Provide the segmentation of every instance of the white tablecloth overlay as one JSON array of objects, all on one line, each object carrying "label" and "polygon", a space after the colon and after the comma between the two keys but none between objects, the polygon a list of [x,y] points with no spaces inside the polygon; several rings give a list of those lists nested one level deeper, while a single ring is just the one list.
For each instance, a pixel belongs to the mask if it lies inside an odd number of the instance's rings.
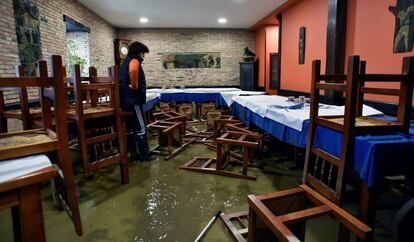
[{"label": "white tablecloth overlay", "polygon": [[[267,96],[263,95],[264,96],[245,96],[233,97],[234,101],[256,113],[262,117],[265,117],[299,131],[302,131],[303,122],[309,119],[310,113],[310,108],[309,104],[305,104],[303,108],[299,109],[285,109],[272,107],[272,105],[288,106],[292,106],[296,104],[287,101],[287,97],[272,95]],[[344,106],[326,105],[324,104],[319,107],[319,116],[344,115]],[[383,115],[383,113],[367,105],[363,105],[363,116]]]},{"label": "white tablecloth overlay", "polygon": [[159,98],[161,95],[160,93],[152,92],[153,93],[149,92],[151,93],[146,93],[146,98],[147,102],[152,100],[155,99]]},{"label": "white tablecloth overlay", "polygon": [[32,156],[0,161],[0,183],[17,178],[22,176],[39,170],[45,168],[52,166],[52,163],[46,155],[34,155]]},{"label": "white tablecloth overlay", "polygon": [[233,102],[232,98],[238,96],[247,96],[260,95],[264,95],[265,93],[266,92],[256,91],[228,91],[224,92],[220,92],[220,94],[226,103],[229,108]]}]

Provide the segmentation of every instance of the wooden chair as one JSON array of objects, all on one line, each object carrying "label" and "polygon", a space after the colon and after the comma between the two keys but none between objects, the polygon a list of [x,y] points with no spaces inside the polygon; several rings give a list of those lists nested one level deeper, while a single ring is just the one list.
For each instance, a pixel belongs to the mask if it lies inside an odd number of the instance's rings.
[{"label": "wooden chair", "polygon": [[177,112],[181,114],[186,115],[188,120],[192,120],[193,118],[193,106],[192,104],[188,104],[184,103],[185,104],[177,104]]},{"label": "wooden chair", "polygon": [[[48,77],[47,62],[43,61],[38,62],[38,77],[32,77],[0,78],[0,89],[16,88],[38,87],[42,112],[43,129],[34,129],[11,133],[0,134],[0,141],[2,144],[0,150],[0,160],[5,160],[43,153],[50,154],[57,170],[58,177],[54,180],[56,191],[55,197],[60,205],[67,210],[73,222],[78,235],[82,235],[82,228],[74,177],[68,147],[67,124],[65,118],[65,104],[62,65],[62,60],[60,56],[52,56],[52,77]],[[43,170],[39,173],[29,175],[28,179],[22,178],[11,182],[7,187],[14,188],[22,187],[24,190],[26,185],[28,189],[37,182],[52,177],[55,173],[50,170]],[[27,207],[19,208],[27,212],[39,207],[35,195],[36,191],[32,189],[31,193],[27,193],[27,199],[33,199],[32,204]],[[55,131],[52,130],[51,103],[53,99],[56,123]],[[41,237],[31,237],[26,234],[21,236],[24,241],[41,241]],[[39,216],[39,212],[32,210],[34,218]],[[35,229],[41,229],[36,224],[29,232]],[[21,221],[24,227],[28,221]],[[26,198],[21,197],[17,200],[21,201]],[[14,196],[10,201],[19,197]],[[5,191],[2,187],[1,191]],[[24,220],[24,216],[20,218]]]},{"label": "wooden chair", "polygon": [[[13,88],[8,90],[17,90],[19,93],[19,99],[20,109],[10,110],[5,111],[4,107],[5,105],[3,92],[0,92],[0,132],[7,132],[7,119],[17,119],[22,121],[23,130],[27,130],[33,128],[32,119],[41,119],[42,115],[42,111],[40,107],[34,107],[30,108],[29,103],[27,89],[26,87],[20,87],[18,88]],[[24,67],[20,65],[16,67],[16,77],[24,77],[25,75]]]},{"label": "wooden chair", "polygon": [[[120,110],[119,92],[118,71],[117,66],[113,66],[111,70],[111,76],[103,77],[97,77],[93,74],[87,78],[81,78],[79,65],[74,65],[72,77],[68,81],[73,85],[65,90],[74,91],[75,101],[74,107],[69,106],[66,112],[66,117],[76,122],[78,133],[78,141],[82,159],[84,171],[84,175],[88,177],[92,175],[95,170],[115,164],[119,162],[121,171],[121,184],[127,184],[129,180],[125,127]],[[109,102],[99,103],[98,92],[105,92],[109,97]],[[90,103],[84,103],[83,97],[87,92],[90,97]],[[90,81],[88,84],[81,82],[86,80]]]},{"label": "wooden chair", "polygon": [[222,114],[222,112],[218,111],[209,111],[211,112],[207,112],[206,117],[207,130],[211,131],[215,129],[214,128],[215,119],[219,118]]},{"label": "wooden chair", "polygon": [[208,112],[212,112],[216,110],[215,104],[213,103],[199,103],[201,104],[197,104],[197,109],[199,110],[198,117],[203,120],[206,119],[207,115]]},{"label": "wooden chair", "polygon": [[213,138],[215,139],[221,136],[225,130],[226,124],[235,124],[237,125],[242,124],[241,121],[237,119],[230,115],[222,115],[218,118],[214,119],[214,124],[213,131],[214,133]]},{"label": "wooden chair", "polygon": [[156,121],[148,125],[149,131],[156,130],[158,135],[158,145],[151,149],[151,152],[165,156],[166,161],[167,160],[173,157],[183,150],[183,149],[195,141],[193,139],[187,140],[183,140],[183,134],[185,131],[182,122],[168,121]]},{"label": "wooden chair", "polygon": [[[217,152],[216,158],[200,157],[194,157],[188,162],[179,168],[193,171],[207,173],[226,176],[255,180],[256,176],[251,176],[247,174],[248,168],[250,166],[254,166],[254,152],[257,147],[262,136],[247,132],[228,131],[223,135],[215,140],[217,144],[216,148]],[[230,158],[235,156],[237,159],[242,161],[242,168],[241,173],[226,170],[226,166],[232,162]],[[232,147],[242,148],[242,154],[241,156],[232,152]]]},{"label": "wooden chair", "polygon": [[165,103],[161,102],[159,105],[159,109],[158,107],[156,111],[170,111],[171,109],[170,105],[169,103]]},{"label": "wooden chair", "polygon": [[184,129],[185,131],[187,124],[187,116],[183,114],[169,110],[168,111],[164,111],[156,112],[153,113],[154,118],[156,121],[160,121],[177,122],[182,123]]}]

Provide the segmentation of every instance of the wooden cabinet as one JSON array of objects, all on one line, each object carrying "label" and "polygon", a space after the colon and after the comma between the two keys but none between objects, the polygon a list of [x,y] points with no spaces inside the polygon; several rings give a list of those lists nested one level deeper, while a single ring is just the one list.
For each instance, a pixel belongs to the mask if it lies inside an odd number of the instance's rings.
[{"label": "wooden cabinet", "polygon": [[243,90],[257,90],[258,84],[258,73],[257,62],[240,62],[240,88]]}]

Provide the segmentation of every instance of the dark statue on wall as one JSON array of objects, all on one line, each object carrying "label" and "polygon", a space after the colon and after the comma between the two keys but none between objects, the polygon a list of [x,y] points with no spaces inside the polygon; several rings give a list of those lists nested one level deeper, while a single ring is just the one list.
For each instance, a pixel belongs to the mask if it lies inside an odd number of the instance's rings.
[{"label": "dark statue on wall", "polygon": [[243,61],[246,62],[254,62],[255,60],[256,54],[251,51],[248,47],[246,47],[244,48]]},{"label": "dark statue on wall", "polygon": [[413,47],[414,21],[414,0],[397,0],[397,4],[395,7],[390,5],[389,9],[396,17],[395,29],[394,40],[393,52],[396,53],[407,52],[411,51]]},{"label": "dark statue on wall", "polygon": [[299,30],[299,64],[304,64],[305,62],[305,36],[306,30],[305,32],[305,27],[301,27]]},{"label": "dark statue on wall", "polygon": [[28,0],[13,0],[14,15],[18,48],[19,57],[22,65],[25,67],[26,75],[31,76],[36,75],[36,62],[42,58],[40,37],[39,24],[39,14],[37,6],[32,3]]}]

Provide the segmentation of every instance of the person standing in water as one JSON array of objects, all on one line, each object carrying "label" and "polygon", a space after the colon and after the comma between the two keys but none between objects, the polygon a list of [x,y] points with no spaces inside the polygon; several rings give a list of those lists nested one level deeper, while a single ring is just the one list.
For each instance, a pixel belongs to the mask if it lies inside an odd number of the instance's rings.
[{"label": "person standing in water", "polygon": [[[130,160],[150,161],[156,159],[150,153],[147,138],[147,124],[143,107],[146,102],[146,80],[144,71],[142,65],[145,55],[145,53],[149,53],[149,50],[147,46],[139,42],[132,42],[130,45],[127,57],[121,65],[119,74],[120,86],[120,98],[121,108],[123,111],[132,112],[133,116],[127,120],[127,129],[133,131],[128,133],[128,148],[130,152]],[[139,150],[139,155],[136,149],[137,145]]]}]

